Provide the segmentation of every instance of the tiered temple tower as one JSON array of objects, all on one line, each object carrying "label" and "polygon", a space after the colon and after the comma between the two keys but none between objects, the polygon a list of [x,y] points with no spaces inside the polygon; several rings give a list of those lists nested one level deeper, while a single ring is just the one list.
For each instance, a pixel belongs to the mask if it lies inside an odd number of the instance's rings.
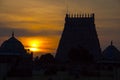
[{"label": "tiered temple tower", "polygon": [[95,59],[96,60],[100,59],[101,48],[100,47],[99,41],[96,30],[95,25],[95,23],[94,14],[79,14],[81,15],[75,14],[74,15],[72,14],[73,15],[67,14],[66,15],[64,29],[61,37],[59,45],[57,50],[56,57],[55,55],[56,60],[60,61],[61,62],[67,62],[68,60],[68,54],[71,49],[79,46],[84,48],[89,51],[89,53],[93,55]]}]

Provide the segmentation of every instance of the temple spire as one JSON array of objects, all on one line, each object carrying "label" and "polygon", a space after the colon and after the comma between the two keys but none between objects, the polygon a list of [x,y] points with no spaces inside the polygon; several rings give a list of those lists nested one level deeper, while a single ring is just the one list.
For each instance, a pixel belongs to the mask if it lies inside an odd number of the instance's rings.
[{"label": "temple spire", "polygon": [[14,30],[12,33],[12,37],[14,37]]},{"label": "temple spire", "polygon": [[113,41],[111,41],[111,47],[113,45]]},{"label": "temple spire", "polygon": [[65,0],[66,9],[66,13],[69,14],[69,11],[68,0]]}]

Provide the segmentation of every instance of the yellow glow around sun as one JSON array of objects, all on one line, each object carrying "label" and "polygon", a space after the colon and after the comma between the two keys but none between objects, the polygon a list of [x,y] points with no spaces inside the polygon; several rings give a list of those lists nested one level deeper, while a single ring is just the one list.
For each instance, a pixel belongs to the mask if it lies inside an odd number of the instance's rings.
[{"label": "yellow glow around sun", "polygon": [[35,52],[40,50],[37,48],[30,48],[31,51],[35,51]]},{"label": "yellow glow around sun", "polygon": [[25,49],[28,50],[29,48],[30,52],[32,52],[36,55],[40,53],[43,53],[41,54],[46,53],[55,53],[56,49],[56,47],[59,45],[55,43],[58,43],[59,39],[59,37],[54,37],[53,35],[51,39],[51,36],[44,37],[40,37],[34,36],[36,37],[19,37],[19,39],[23,44]]},{"label": "yellow glow around sun", "polygon": [[40,47],[42,46],[42,41],[36,40],[31,40],[29,41],[28,42],[30,47],[29,48],[30,50],[34,52],[41,51]]}]

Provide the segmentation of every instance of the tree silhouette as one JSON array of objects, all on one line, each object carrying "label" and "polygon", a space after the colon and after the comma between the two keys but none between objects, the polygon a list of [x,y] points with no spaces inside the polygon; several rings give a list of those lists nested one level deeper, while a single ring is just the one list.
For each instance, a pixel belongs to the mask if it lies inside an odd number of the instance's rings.
[{"label": "tree silhouette", "polygon": [[54,56],[49,53],[48,54],[42,55],[39,60],[40,62],[41,67],[44,69],[45,69],[45,70],[44,74],[47,75],[52,75],[56,74],[57,70],[55,65],[55,61]]},{"label": "tree silhouette", "polygon": [[49,53],[41,56],[39,62],[40,60],[40,64],[54,64],[55,63],[55,59],[54,59],[53,55],[52,55]]},{"label": "tree silhouette", "polygon": [[37,66],[39,63],[39,57],[37,57],[39,56],[35,57],[34,62]]}]

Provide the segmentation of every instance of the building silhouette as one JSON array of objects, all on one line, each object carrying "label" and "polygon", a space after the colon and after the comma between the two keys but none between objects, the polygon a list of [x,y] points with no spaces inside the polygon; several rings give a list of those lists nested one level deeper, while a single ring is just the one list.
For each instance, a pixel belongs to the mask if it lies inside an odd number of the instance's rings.
[{"label": "building silhouette", "polygon": [[13,31],[12,35],[8,40],[4,41],[0,47],[0,75],[2,75],[4,77],[21,77],[28,76],[32,76],[32,64],[33,56],[32,52],[30,55],[25,49],[23,45],[20,41],[15,38],[14,33]]},{"label": "building silhouette", "polygon": [[107,63],[107,62],[110,63],[120,63],[120,52],[114,45],[112,41],[111,40],[111,44],[107,47],[106,47],[102,53],[103,57],[103,61]]},{"label": "building silhouette", "polygon": [[95,23],[95,17],[94,19],[95,15],[93,14],[79,14],[81,15],[76,14],[72,15],[68,14],[66,14],[65,21],[64,29],[59,43],[56,55],[55,57],[57,61],[61,62],[65,62],[69,61],[68,54],[71,49],[75,48],[79,48],[81,47],[85,49],[91,54],[93,55],[95,60],[99,60],[101,55],[101,50],[98,37],[96,30]]}]

